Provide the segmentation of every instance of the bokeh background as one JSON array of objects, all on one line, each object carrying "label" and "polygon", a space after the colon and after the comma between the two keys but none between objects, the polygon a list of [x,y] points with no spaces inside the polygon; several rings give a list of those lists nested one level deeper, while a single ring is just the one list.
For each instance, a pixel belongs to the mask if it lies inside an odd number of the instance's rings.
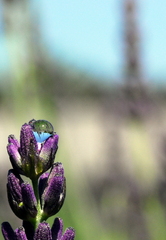
[{"label": "bokeh background", "polygon": [[[11,166],[6,152],[7,138],[9,134],[14,134],[18,139],[21,125],[32,119],[46,119],[54,125],[55,130],[60,136],[59,149],[55,160],[63,163],[67,179],[67,197],[62,210],[56,215],[63,218],[65,227],[71,226],[76,229],[76,239],[125,240],[166,240],[166,234],[166,67],[166,27],[166,2],[149,0],[104,0],[100,1],[88,0],[1,0],[0,5],[0,115],[1,119],[0,132],[0,151],[1,155],[0,164],[0,222],[9,221],[14,229],[20,225],[22,221],[15,217],[8,205],[6,194],[6,176],[8,170]],[[54,218],[49,221],[51,225]]]}]

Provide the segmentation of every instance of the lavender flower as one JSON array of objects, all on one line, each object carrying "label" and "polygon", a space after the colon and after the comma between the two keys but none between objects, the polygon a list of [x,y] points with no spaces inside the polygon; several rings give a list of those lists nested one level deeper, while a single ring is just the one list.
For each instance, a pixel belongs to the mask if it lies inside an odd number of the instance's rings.
[{"label": "lavender flower", "polygon": [[[74,240],[75,232],[73,228],[67,228],[63,235],[63,222],[60,218],[56,218],[53,224],[52,229],[46,221],[51,216],[55,215],[62,208],[66,194],[66,180],[64,174],[64,169],[62,163],[54,163],[55,154],[58,148],[58,136],[54,131],[53,126],[48,121],[42,120],[37,121],[33,119],[28,124],[24,124],[21,129],[20,140],[20,144],[13,135],[9,135],[7,149],[13,169],[8,172],[7,192],[9,204],[16,216],[23,220],[22,226],[21,226],[14,231],[8,222],[2,223],[2,232],[5,240]],[[21,174],[30,178],[32,182],[32,186],[29,182],[24,182],[20,175]],[[50,173],[45,171],[51,168]]]},{"label": "lavender flower", "polygon": [[[51,133],[44,132],[44,126],[48,125],[48,121],[40,120],[36,121],[32,119],[28,124],[24,124],[21,129],[20,139],[20,143],[15,139],[14,135],[10,135],[8,139],[9,145],[8,143],[7,149],[10,159],[13,168],[17,170],[19,174],[22,174],[32,179],[33,179],[39,176],[44,172],[48,170],[52,165],[54,161],[55,155],[58,148],[58,141],[59,137],[55,132],[51,131]],[[49,127],[45,127],[47,132]],[[35,127],[37,124],[37,131]],[[39,128],[42,130],[39,132]],[[46,122],[45,125],[43,122]],[[40,139],[40,142],[37,141]]]}]

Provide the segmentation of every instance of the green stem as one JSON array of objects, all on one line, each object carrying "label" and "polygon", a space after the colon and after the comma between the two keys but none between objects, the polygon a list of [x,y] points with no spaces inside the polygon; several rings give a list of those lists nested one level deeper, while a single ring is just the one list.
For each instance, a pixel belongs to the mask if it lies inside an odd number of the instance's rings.
[{"label": "green stem", "polygon": [[40,203],[40,200],[38,186],[38,178],[34,178],[36,179],[32,179],[32,183],[33,187],[37,202],[37,214],[34,224],[35,229],[36,229],[41,221],[42,217],[42,211]]}]

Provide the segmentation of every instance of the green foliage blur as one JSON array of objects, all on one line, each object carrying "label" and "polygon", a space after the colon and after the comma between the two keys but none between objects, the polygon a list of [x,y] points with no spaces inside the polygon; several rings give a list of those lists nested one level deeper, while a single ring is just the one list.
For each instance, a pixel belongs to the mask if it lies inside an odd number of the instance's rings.
[{"label": "green foliage blur", "polygon": [[[67,180],[67,197],[62,209],[56,216],[63,218],[65,228],[71,226],[76,229],[76,240],[81,239],[88,240],[92,239],[109,240],[162,240],[166,239],[166,131],[165,122],[166,116],[165,101],[166,92],[164,88],[158,89],[143,85],[139,88],[123,84],[118,86],[102,82],[91,77],[86,72],[81,72],[51,58],[41,42],[39,33],[28,8],[28,1],[3,1],[4,18],[4,34],[6,50],[8,57],[8,69],[0,72],[0,105],[1,121],[0,130],[1,134],[0,143],[1,156],[0,167],[0,185],[1,189],[0,196],[1,201],[0,208],[0,221],[9,221],[14,229],[22,223],[14,215],[8,206],[6,194],[6,181],[7,171],[11,166],[6,152],[7,138],[9,134],[13,134],[19,139],[20,126],[32,119],[44,119],[51,122],[60,137],[59,149],[55,160],[63,163]],[[53,223],[54,216],[48,222]]]}]

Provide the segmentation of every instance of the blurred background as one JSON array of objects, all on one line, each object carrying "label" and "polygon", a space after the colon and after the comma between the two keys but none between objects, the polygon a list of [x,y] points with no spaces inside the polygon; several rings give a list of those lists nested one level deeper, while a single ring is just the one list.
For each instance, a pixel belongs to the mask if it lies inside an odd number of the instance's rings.
[{"label": "blurred background", "polygon": [[[6,176],[8,170],[11,166],[6,152],[7,138],[9,134],[13,134],[19,139],[20,126],[32,119],[46,119],[53,124],[56,132],[60,135],[59,149],[55,160],[63,163],[67,180],[67,197],[62,210],[56,215],[63,218],[65,227],[71,226],[76,229],[76,239],[127,240],[166,240],[166,234],[166,67],[166,27],[166,2],[150,0],[104,0],[100,1],[88,0],[1,0],[0,5],[0,115],[2,121],[0,127],[0,150],[1,154],[0,167],[0,221],[10,221],[13,228],[20,226],[22,221],[15,217],[8,205],[6,194]],[[54,218],[49,221],[51,225]]]}]

